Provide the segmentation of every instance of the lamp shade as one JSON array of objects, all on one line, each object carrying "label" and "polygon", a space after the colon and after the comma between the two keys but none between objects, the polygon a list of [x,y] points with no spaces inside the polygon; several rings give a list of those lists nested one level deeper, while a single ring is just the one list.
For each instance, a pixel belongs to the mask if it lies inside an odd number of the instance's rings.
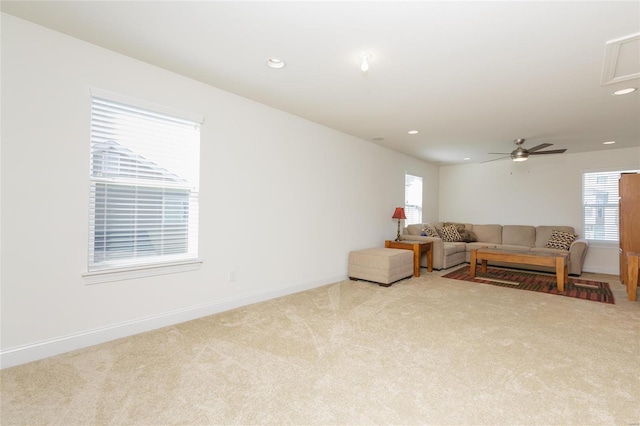
[{"label": "lamp shade", "polygon": [[392,217],[394,219],[406,219],[406,214],[405,216],[404,208],[400,207],[397,207]]}]

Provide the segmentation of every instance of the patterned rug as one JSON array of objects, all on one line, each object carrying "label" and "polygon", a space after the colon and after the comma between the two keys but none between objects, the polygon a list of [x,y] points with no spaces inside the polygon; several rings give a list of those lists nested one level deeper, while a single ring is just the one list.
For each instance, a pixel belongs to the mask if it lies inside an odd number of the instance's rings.
[{"label": "patterned rug", "polygon": [[445,278],[454,279],[524,290],[547,293],[600,302],[614,304],[615,300],[608,283],[584,280],[576,277],[569,277],[569,282],[565,284],[563,293],[558,291],[555,275],[549,274],[520,271],[488,267],[486,274],[481,274],[479,265],[476,273],[476,278],[471,278],[469,271],[471,266],[467,265],[443,276]]}]

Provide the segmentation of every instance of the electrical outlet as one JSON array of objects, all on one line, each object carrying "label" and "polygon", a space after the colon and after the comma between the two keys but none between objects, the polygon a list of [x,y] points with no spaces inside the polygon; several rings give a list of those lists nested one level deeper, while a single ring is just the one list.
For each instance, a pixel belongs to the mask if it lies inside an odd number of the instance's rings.
[{"label": "electrical outlet", "polygon": [[228,280],[229,282],[233,282],[236,281],[236,271],[234,270],[232,270],[228,272]]}]

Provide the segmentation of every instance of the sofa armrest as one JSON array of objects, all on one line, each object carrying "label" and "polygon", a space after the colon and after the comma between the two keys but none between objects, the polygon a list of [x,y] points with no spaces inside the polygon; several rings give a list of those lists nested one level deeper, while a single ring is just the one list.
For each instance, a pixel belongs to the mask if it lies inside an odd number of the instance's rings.
[{"label": "sofa armrest", "polygon": [[[414,241],[418,241],[422,242],[431,241],[433,242],[433,268],[438,270],[442,269],[444,262],[444,250],[443,239],[436,237],[430,237],[426,236],[410,235],[405,234],[400,236],[401,241],[405,241],[409,242]],[[421,266],[427,267],[426,253],[423,253],[421,260]]]},{"label": "sofa armrest", "polygon": [[582,271],[583,264],[585,259],[588,247],[588,241],[584,239],[576,239],[571,245],[569,251],[570,267],[569,274],[574,275],[581,275]]}]

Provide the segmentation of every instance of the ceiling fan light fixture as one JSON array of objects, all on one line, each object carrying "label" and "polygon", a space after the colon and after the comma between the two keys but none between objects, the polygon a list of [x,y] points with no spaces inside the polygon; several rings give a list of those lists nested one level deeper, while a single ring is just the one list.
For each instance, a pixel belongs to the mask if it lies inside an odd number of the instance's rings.
[{"label": "ceiling fan light fixture", "polygon": [[527,151],[521,148],[519,148],[514,151],[510,155],[513,162],[520,162],[527,161],[529,155]]}]

